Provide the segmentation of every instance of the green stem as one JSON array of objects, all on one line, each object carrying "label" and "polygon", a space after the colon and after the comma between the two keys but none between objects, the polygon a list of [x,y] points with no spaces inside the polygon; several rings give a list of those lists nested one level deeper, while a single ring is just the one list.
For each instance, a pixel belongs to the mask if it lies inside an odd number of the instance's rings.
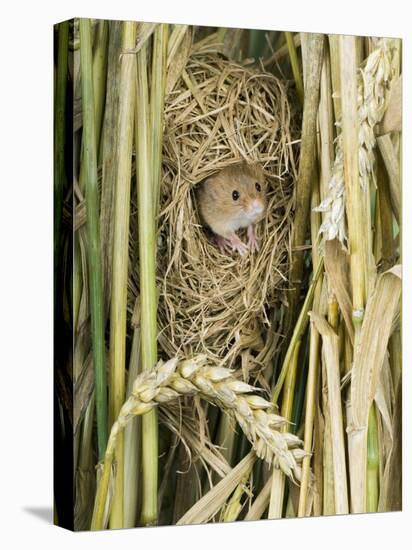
[{"label": "green stem", "polygon": [[285,356],[280,374],[272,394],[272,402],[276,404],[283,386],[294,352],[296,345],[300,342],[309,320],[308,313],[312,304],[315,290],[317,282],[323,270],[323,259],[322,257],[318,264],[318,265],[309,288],[293,333],[288,349]]},{"label": "green stem", "polygon": [[[124,437],[124,476],[125,480],[124,487],[124,528],[132,528],[136,526],[137,513],[138,507],[138,500],[140,493],[140,452],[141,430],[141,419],[137,416],[131,420],[125,428]],[[130,355],[128,375],[127,393],[126,398],[131,395],[134,381],[140,372],[140,327],[134,326]]]},{"label": "green stem", "polygon": [[[299,338],[294,346],[290,362],[290,366],[288,369],[285,380],[285,385],[282,396],[282,401],[281,414],[286,420],[291,421],[293,406],[299,355],[302,340]],[[272,485],[269,506],[268,519],[281,518],[283,509],[285,495],[285,474],[279,469],[274,469],[272,477]],[[289,431],[289,426],[285,425],[282,430],[284,432]]]},{"label": "green stem", "polygon": [[81,61],[82,100],[83,114],[83,160],[85,175],[87,215],[88,254],[91,319],[91,327],[95,381],[98,453],[100,459],[104,457],[107,440],[107,397],[104,330],[104,309],[102,287],[102,276],[99,227],[99,203],[97,177],[97,163],[92,66],[91,28],[89,19],[80,19],[80,35],[81,45],[80,49]]},{"label": "green stem", "polygon": [[98,475],[97,487],[91,525],[91,530],[100,530],[104,528],[104,520],[107,497],[111,475],[111,472],[114,455],[114,446],[110,446],[110,441],[109,443],[101,469],[101,474],[100,479]]},{"label": "green stem", "polygon": [[[96,159],[99,155],[103,115],[106,93],[107,66],[108,54],[108,21],[102,19],[98,25],[95,49],[93,56],[92,65],[93,91],[94,101],[94,118],[96,147]],[[82,142],[81,159],[81,163],[79,179],[79,187],[83,192],[85,184],[83,180],[85,179],[83,158],[84,152],[84,146]]]},{"label": "green stem", "polygon": [[[127,287],[128,275],[129,231],[133,134],[136,90],[135,86],[136,74],[136,66],[134,54],[124,54],[120,61],[119,108],[118,112],[117,141],[120,147],[117,159],[116,181],[114,203],[112,286],[110,318],[110,425],[116,420],[125,399]],[[115,455],[117,469],[110,520],[110,528],[123,528],[124,524],[124,439],[121,433],[116,444]],[[132,49],[136,43],[137,24],[133,22],[124,22],[122,26],[122,50]]]},{"label": "green stem", "polygon": [[308,491],[310,480],[310,463],[313,444],[313,439],[316,399],[317,379],[318,378],[319,364],[320,335],[312,321],[310,328],[309,363],[306,398],[305,426],[304,437],[304,449],[308,454],[304,458],[302,464],[302,474],[299,500],[298,517],[303,517],[306,515]]},{"label": "green stem", "polygon": [[375,405],[373,403],[370,409],[368,426],[367,445],[367,512],[377,512],[378,508],[379,492],[379,444],[377,420]]},{"label": "green stem", "polygon": [[241,502],[243,496],[247,490],[246,486],[249,480],[250,476],[250,472],[248,472],[243,478],[240,482],[227,504],[222,515],[222,522],[233,522],[237,520],[242,510],[243,506]]},{"label": "green stem", "polygon": [[96,139],[96,143],[97,153],[100,149],[101,134],[104,108],[105,104],[107,74],[108,52],[109,28],[109,22],[106,20],[100,20],[98,24],[96,45],[93,57],[93,83],[95,103],[95,117]]},{"label": "green stem", "polygon": [[[137,55],[137,108],[136,129],[137,173],[139,244],[139,264],[141,307],[141,352],[142,370],[152,369],[157,362],[157,303],[155,271],[156,242],[154,198],[154,189],[152,176],[151,147],[149,120],[149,110],[147,72],[147,49],[145,43]],[[142,440],[143,498],[141,516],[142,525],[154,525],[157,521],[158,448],[158,436],[157,413],[153,410],[142,418]]]},{"label": "green stem", "polygon": [[254,58],[257,62],[262,55],[265,44],[265,31],[251,29],[253,30],[249,30],[249,38],[248,53],[248,57]]},{"label": "green stem", "polygon": [[76,231],[74,235],[73,256],[73,264],[72,287],[72,300],[73,322],[73,330],[76,335],[77,330],[81,300],[83,289],[82,267],[81,260],[81,256],[79,240],[79,235]]},{"label": "green stem", "polygon": [[218,42],[224,43],[224,41],[228,28],[224,27],[222,27],[217,30],[217,38]]},{"label": "green stem", "polygon": [[297,53],[293,36],[293,33],[289,32],[285,32],[286,44],[287,44],[290,60],[292,71],[294,78],[297,92],[301,105],[303,105],[304,97],[304,88],[299,60]]},{"label": "green stem", "polygon": [[58,24],[58,50],[55,95],[54,134],[54,301],[56,305],[56,290],[57,278],[59,270],[60,250],[60,242],[63,196],[63,192],[65,173],[64,154],[65,156],[66,102],[68,63],[69,21]]},{"label": "green stem", "polygon": [[152,164],[153,190],[154,207],[155,215],[157,215],[159,204],[161,177],[163,134],[164,104],[165,93],[166,71],[168,40],[168,24],[161,24],[156,27],[153,36],[152,82],[151,92],[150,111],[151,127],[152,133],[151,137],[152,143]]}]

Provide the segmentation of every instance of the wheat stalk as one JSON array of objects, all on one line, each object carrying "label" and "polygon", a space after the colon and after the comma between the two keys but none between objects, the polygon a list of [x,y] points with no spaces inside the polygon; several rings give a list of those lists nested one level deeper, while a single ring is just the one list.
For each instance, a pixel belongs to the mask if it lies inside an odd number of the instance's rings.
[{"label": "wheat stalk", "polygon": [[[387,94],[394,72],[393,61],[394,43],[392,39],[383,38],[378,41],[377,47],[368,57],[364,68],[359,70],[358,99],[359,139],[359,178],[362,189],[366,190],[370,177],[375,183],[374,162],[374,149],[376,142],[374,131],[375,126],[382,120],[386,107],[389,94]],[[340,132],[336,139],[336,154],[331,177],[328,185],[329,194],[314,210],[325,214],[320,230],[326,240],[338,239],[344,247],[347,240],[345,218],[345,185],[344,180],[342,135]],[[341,125],[339,120],[337,127]]]},{"label": "wheat stalk", "polygon": [[226,413],[235,418],[251,443],[258,457],[265,460],[271,465],[282,470],[290,478],[300,480],[301,473],[300,462],[306,454],[301,448],[301,440],[291,433],[282,433],[279,429],[287,423],[284,418],[269,411],[272,406],[270,402],[252,392],[257,391],[254,387],[236,379],[233,375],[233,371],[227,368],[206,365],[206,355],[198,355],[191,359],[181,360],[174,358],[164,363],[160,361],[154,369],[142,372],[135,380],[132,393],[122,407],[119,416],[112,426],[97,492],[91,529],[103,529],[103,518],[117,437],[133,417],[147,413],[160,404],[165,404],[180,397],[197,395],[220,408]]}]

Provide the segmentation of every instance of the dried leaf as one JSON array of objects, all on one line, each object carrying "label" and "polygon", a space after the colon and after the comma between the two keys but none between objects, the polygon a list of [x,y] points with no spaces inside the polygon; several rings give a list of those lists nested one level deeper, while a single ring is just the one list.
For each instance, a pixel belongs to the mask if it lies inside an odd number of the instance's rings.
[{"label": "dried leaf", "polygon": [[350,340],[353,344],[354,338],[354,332],[352,320],[352,302],[348,290],[350,287],[348,273],[347,255],[342,249],[337,240],[325,242],[325,268],[328,278],[328,283],[336,298],[343,316]]},{"label": "dried leaf", "polygon": [[217,513],[241,481],[251,470],[256,459],[255,452],[250,452],[240,463],[214,487],[199,500],[196,503],[177,523],[177,525],[196,524],[206,523]]},{"label": "dried leaf", "polygon": [[378,277],[375,288],[368,300],[358,346],[355,350],[352,372],[351,398],[354,429],[361,429],[367,426],[370,406],[376,394],[379,375],[384,359],[395,315],[398,307],[401,290],[401,266],[399,264]]}]

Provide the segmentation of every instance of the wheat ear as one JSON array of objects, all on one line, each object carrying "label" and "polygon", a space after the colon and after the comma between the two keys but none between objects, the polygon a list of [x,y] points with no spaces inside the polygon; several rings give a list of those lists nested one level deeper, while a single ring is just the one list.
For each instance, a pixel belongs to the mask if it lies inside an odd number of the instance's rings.
[{"label": "wheat ear", "polygon": [[301,473],[300,463],[306,453],[301,449],[301,440],[294,435],[286,432],[282,433],[280,429],[287,422],[284,418],[268,411],[273,406],[270,402],[255,394],[256,388],[234,378],[232,370],[223,367],[207,366],[205,355],[199,355],[191,359],[185,360],[174,358],[164,363],[161,360],[153,370],[141,373],[135,380],[132,393],[122,407],[119,415],[112,427],[97,489],[91,529],[100,529],[104,528],[104,518],[110,477],[117,437],[134,416],[145,414],[159,404],[163,405],[180,397],[198,395],[235,418],[251,443],[258,457],[267,461],[270,465],[280,468],[290,478],[299,480]]},{"label": "wheat ear", "polygon": [[[388,94],[387,93],[394,73],[393,66],[394,40],[383,38],[378,41],[377,47],[368,57],[364,68],[359,70],[358,101],[359,133],[359,171],[361,187],[365,190],[371,177],[375,182],[374,167],[374,149],[376,142],[374,131],[375,126],[381,121],[387,105]],[[345,224],[345,190],[343,164],[343,153],[342,136],[340,132],[336,140],[336,154],[329,186],[329,195],[313,210],[326,213],[319,233],[323,233],[325,240],[331,240],[337,238],[344,246],[347,239]],[[341,123],[337,123],[338,128]]]}]

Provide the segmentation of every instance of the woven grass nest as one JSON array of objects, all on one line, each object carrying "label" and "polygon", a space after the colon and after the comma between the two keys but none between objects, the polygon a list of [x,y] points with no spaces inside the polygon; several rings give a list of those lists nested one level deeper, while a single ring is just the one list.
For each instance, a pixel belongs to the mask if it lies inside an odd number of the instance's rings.
[{"label": "woven grass nest", "polygon": [[[235,64],[217,53],[205,53],[201,51],[190,55],[183,74],[166,98],[163,156],[163,175],[161,187],[157,263],[158,286],[160,294],[158,314],[159,344],[167,357],[205,352],[212,363],[232,365],[246,349],[247,356],[242,359],[243,372],[267,365],[274,353],[272,336],[268,330],[273,313],[271,309],[284,299],[290,252],[291,213],[295,175],[294,151],[292,131],[294,126],[284,85],[272,75]],[[262,164],[267,183],[268,205],[266,217],[255,228],[260,244],[259,251],[246,256],[222,254],[200,223],[194,190],[205,178],[225,167],[242,159]]]}]

